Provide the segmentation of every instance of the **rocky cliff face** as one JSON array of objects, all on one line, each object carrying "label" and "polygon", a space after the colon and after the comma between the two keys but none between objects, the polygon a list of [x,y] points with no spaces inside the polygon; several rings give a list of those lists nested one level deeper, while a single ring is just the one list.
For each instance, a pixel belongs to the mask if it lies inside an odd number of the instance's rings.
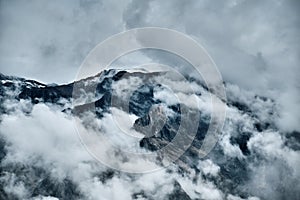
[{"label": "rocky cliff face", "polygon": [[[276,101],[244,92],[235,94],[230,84],[225,85],[229,96],[227,104],[227,117],[220,140],[212,151],[203,159],[199,159],[198,153],[210,122],[209,91],[200,83],[190,79],[185,82],[176,83],[176,80],[164,80],[164,72],[151,73],[114,70],[108,70],[89,78],[65,85],[47,85],[31,80],[0,75],[0,105],[1,113],[0,158],[1,162],[0,187],[0,199],[40,199],[48,197],[64,199],[220,199],[299,199],[299,163],[299,134],[295,132],[291,133],[282,133],[276,126]],[[65,134],[65,128],[69,126],[69,118],[77,117],[82,120],[83,126],[92,126],[100,129],[107,134],[113,135],[114,131],[108,123],[110,118],[117,114],[128,117],[134,116],[133,124],[127,124],[130,130],[142,135],[138,142],[138,150],[154,152],[168,145],[174,138],[180,126],[182,109],[186,109],[190,114],[189,120],[193,122],[193,112],[200,115],[196,136],[191,145],[183,155],[170,166],[163,170],[163,175],[152,175],[157,178],[151,178],[147,175],[132,175],[98,165],[84,150],[81,145],[74,145],[76,139],[68,140],[74,136]],[[173,92],[184,97],[186,101],[182,103],[167,97],[170,91],[164,87],[163,81],[171,82]],[[186,91],[185,84],[193,85],[196,92],[195,96],[200,106],[196,107],[188,102],[191,95],[190,91]],[[85,90],[73,93],[74,84],[82,85]],[[183,130],[189,135],[190,129],[188,123]],[[163,165],[158,154],[156,165]],[[49,122],[38,123],[40,119],[49,119]],[[39,145],[40,133],[44,146]],[[44,113],[49,113],[52,117],[45,117]],[[37,132],[34,127],[42,126]],[[56,122],[56,118],[63,118]],[[61,125],[58,121],[65,121]]]}]

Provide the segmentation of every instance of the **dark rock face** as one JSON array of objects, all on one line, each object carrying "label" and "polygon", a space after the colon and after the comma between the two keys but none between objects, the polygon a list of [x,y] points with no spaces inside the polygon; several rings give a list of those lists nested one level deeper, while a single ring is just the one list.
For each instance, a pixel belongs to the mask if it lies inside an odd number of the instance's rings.
[{"label": "dark rock face", "polygon": [[175,182],[174,185],[174,189],[172,193],[168,195],[168,199],[171,200],[191,200],[191,199],[187,194],[182,188],[180,184],[177,182]]},{"label": "dark rock face", "polygon": [[[170,116],[162,120],[161,113],[156,110],[147,115],[136,120],[134,125],[134,129],[146,135],[147,136],[140,141],[140,146],[147,149],[151,151],[156,151],[163,148],[173,140],[177,133],[179,129],[181,120],[180,109],[180,105],[176,105],[171,108],[175,111],[175,115],[171,117]],[[195,164],[192,162],[190,162],[191,158],[197,158],[198,154],[197,152],[200,148],[209,126],[209,118],[203,115],[201,120],[199,122],[197,132],[193,141],[191,145],[183,155],[179,159],[186,163],[190,163],[191,167]],[[193,121],[192,117],[189,121]],[[189,131],[187,128],[186,132],[188,133]],[[143,128],[144,125],[147,128]],[[153,131],[153,127],[155,127]]]},{"label": "dark rock face", "polygon": [[[181,110],[180,105],[175,105],[168,107],[176,113],[173,117],[164,118],[159,116],[158,108],[151,110],[154,106],[162,103],[154,99],[154,88],[161,86],[147,83],[148,78],[157,74],[146,75],[140,72],[128,73],[125,71],[116,72],[111,70],[99,74],[97,85],[88,85],[84,87],[87,91],[96,87],[95,93],[102,94],[101,98],[95,101],[77,106],[73,109],[73,113],[79,115],[87,111],[95,111],[97,116],[101,118],[105,112],[108,112],[111,105],[112,91],[112,83],[120,80],[129,76],[137,76],[144,79],[145,83],[134,91],[130,97],[129,102],[129,108],[128,112],[136,115],[140,117],[135,123],[134,128],[147,136],[140,141],[140,146],[149,150],[154,151],[162,148],[170,142],[176,135],[180,124],[181,116]],[[40,101],[53,103],[57,103],[61,98],[72,99],[74,83],[57,86],[48,86],[43,84],[35,83],[37,87],[27,87],[27,85],[23,85],[20,92],[16,98],[21,99],[30,99],[34,104]],[[80,195],[75,187],[70,180],[63,180],[63,182],[58,182],[46,176],[39,183],[32,192],[32,196],[43,195],[49,195],[63,199],[72,199],[76,198]],[[196,158],[197,154],[193,148],[199,149],[208,127],[209,119],[203,118],[199,123],[198,131],[191,147],[180,159],[184,162],[188,163],[192,166],[191,158]],[[179,183],[174,182],[174,192],[168,196],[168,199],[190,199],[188,195],[183,191]],[[113,171],[109,171],[99,175],[100,180],[104,183],[115,175]],[[3,87],[9,87],[14,90],[15,85],[11,83],[7,83]],[[146,194],[142,193],[133,195],[133,198],[142,196],[146,197]],[[90,80],[90,77],[77,84],[83,84]],[[122,99],[120,99],[120,105],[122,105]],[[0,92],[3,92],[2,86]],[[151,126],[150,128],[146,126]]]},{"label": "dark rock face", "polygon": [[298,151],[300,150],[300,132],[294,131],[292,132],[287,134],[286,137],[287,138],[285,144],[286,142],[286,145],[290,147],[292,149]]},{"label": "dark rock face", "polygon": [[116,172],[112,170],[108,170],[102,173],[98,176],[101,182],[105,184],[108,180],[112,179],[113,177],[116,173]]},{"label": "dark rock face", "polygon": [[236,136],[237,137],[232,137],[230,138],[230,142],[233,144],[237,144],[241,150],[244,155],[249,155],[250,153],[250,152],[247,146],[247,143],[251,137],[252,134],[251,133],[247,133],[241,132],[241,133]]},{"label": "dark rock face", "polygon": [[231,105],[235,107],[239,110],[241,111],[250,113],[251,111],[251,109],[245,104],[240,102],[234,101],[235,102],[231,102]]},{"label": "dark rock face", "polygon": [[152,105],[155,103],[153,99],[153,86],[149,85],[144,85],[142,86],[133,92],[132,96],[130,97],[129,106],[129,112],[134,114],[138,116],[142,116],[146,115],[149,111]]},{"label": "dark rock face", "polygon": [[40,182],[33,191],[32,194],[32,196],[37,196],[41,195],[46,196],[51,196],[56,197],[60,199],[66,200],[71,199],[77,199],[81,196],[76,187],[70,180],[66,179],[61,182],[59,182],[55,180],[51,180],[51,179],[47,177]]},{"label": "dark rock face", "polygon": [[[26,80],[21,78],[6,76],[1,74],[0,78],[1,82],[0,93],[3,94],[6,89],[13,91],[18,88],[20,90],[15,98],[22,99],[31,99],[33,103],[39,103],[35,101],[38,99],[44,102],[57,103],[58,100],[62,98],[69,99],[73,98],[73,88],[75,83],[73,83],[68,84],[64,85],[56,85],[54,86],[50,85],[46,85],[33,80]],[[107,70],[109,71],[104,71],[96,76],[81,80],[75,84],[82,85],[82,86],[86,83],[94,79],[98,79],[97,85],[95,87],[93,82],[84,87],[88,92],[90,88],[95,88],[95,93],[97,92],[101,94],[111,90],[111,83],[118,80],[122,74],[127,73],[124,71],[118,72],[117,74],[115,70]]]},{"label": "dark rock face", "polygon": [[144,191],[139,191],[141,192],[135,193],[132,195],[132,199],[142,199],[155,200],[152,198],[147,196]]},{"label": "dark rock face", "polygon": [[28,98],[32,99],[33,102],[36,102],[35,99],[43,99],[45,102],[56,103],[59,99],[64,98],[69,99],[72,97],[73,85],[71,84],[67,85],[57,86],[51,86],[49,87],[47,86],[43,88],[24,88],[18,97],[21,99],[28,99]]},{"label": "dark rock face", "polygon": [[[1,166],[1,177],[8,176],[14,176],[17,182],[21,181],[26,187],[31,189],[27,193],[28,198],[41,196],[42,195],[46,196],[50,196],[65,200],[72,199],[80,199],[82,196],[79,191],[77,187],[70,179],[66,178],[62,180],[58,180],[51,178],[51,174],[43,169],[19,164],[14,165]],[[8,199],[6,200],[14,199],[18,199],[20,198],[12,194],[7,194],[4,190],[5,184],[4,179],[0,179],[0,195],[1,199]]]},{"label": "dark rock face", "polygon": [[[162,86],[158,84],[152,84],[148,81],[149,77],[158,75],[158,73],[153,73],[147,74],[139,72],[130,73],[125,71],[108,70],[101,73],[94,77],[87,78],[76,83],[82,86],[88,91],[99,97],[88,102],[78,105],[73,108],[69,108],[62,110],[65,112],[70,111],[74,114],[79,116],[87,111],[93,111],[98,118],[102,118],[104,114],[110,112],[110,107],[115,106],[122,110],[126,101],[113,93],[112,85],[117,82],[125,78],[132,77],[138,77],[142,79],[144,84],[135,89],[129,99],[128,112],[135,115],[139,117],[135,122],[133,128],[137,131],[144,134],[144,138],[140,140],[140,147],[144,148],[151,151],[156,151],[166,146],[176,135],[180,126],[181,121],[182,107],[178,104],[167,107],[173,112],[173,115],[168,116],[163,113],[160,108],[162,102],[154,98],[154,90]],[[213,178],[208,175],[202,178],[213,181],[219,188],[223,188],[224,193],[236,194],[239,196],[247,198],[250,192],[243,190],[240,186],[250,179],[248,164],[251,160],[258,159],[250,151],[247,145],[255,131],[262,132],[270,128],[272,126],[267,122],[257,121],[253,124],[254,132],[243,131],[239,129],[235,130],[236,133],[231,135],[230,143],[240,149],[243,154],[244,158],[231,158],[226,156],[218,144],[208,156],[213,162],[220,166],[220,174],[218,178]],[[73,95],[74,83],[64,85],[50,86],[35,81],[5,76],[0,73],[0,112],[5,113],[6,111],[3,105],[5,98],[12,98],[15,100],[28,99],[35,104],[41,102],[59,104],[60,99],[72,100],[72,98],[79,98],[81,93]],[[49,195],[62,199],[79,199],[81,195],[76,185],[68,178],[61,181],[53,180],[47,173],[40,169],[33,169],[29,166],[4,166],[0,165],[0,176],[4,176],[7,173],[13,173],[22,175],[25,184],[34,186],[29,197],[35,197],[39,195]],[[210,117],[199,112],[200,118],[196,135],[191,145],[188,149],[176,162],[182,169],[181,175],[187,172],[185,168],[179,163],[183,163],[191,169],[199,172],[196,166],[199,160],[198,153],[209,126]],[[167,195],[167,199],[180,199],[187,200],[191,199],[182,188],[179,183],[174,181],[174,191]],[[300,141],[298,132],[293,132],[286,135],[286,145],[292,149],[296,150],[300,149]],[[236,101],[228,102],[228,106],[235,108],[240,112],[252,116],[254,116],[249,105]],[[109,170],[96,176],[104,184],[114,177],[118,172]],[[0,199],[18,199],[5,193],[4,188],[5,183],[0,181]],[[0,137],[0,162],[6,157],[5,141]],[[141,191],[132,195],[132,199],[137,199],[141,198],[152,199],[145,191]],[[15,95],[9,96],[6,91],[13,91]],[[117,104],[112,105],[112,98],[117,99]],[[194,121],[191,116],[190,121]]]},{"label": "dark rock face", "polygon": [[5,143],[4,138],[3,140],[0,136],[0,163],[2,161],[6,154],[7,153],[5,147]]}]

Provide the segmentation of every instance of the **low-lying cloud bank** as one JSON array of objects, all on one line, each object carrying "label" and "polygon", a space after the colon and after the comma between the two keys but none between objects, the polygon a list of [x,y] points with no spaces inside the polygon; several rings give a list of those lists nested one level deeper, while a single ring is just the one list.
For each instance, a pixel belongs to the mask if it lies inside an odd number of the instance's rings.
[{"label": "low-lying cloud bank", "polygon": [[[190,167],[176,162],[167,168],[144,174],[131,174],[111,169],[94,159],[92,155],[87,152],[76,131],[76,126],[93,134],[102,133],[114,144],[113,149],[107,149],[100,145],[99,149],[112,154],[106,154],[107,159],[115,160],[120,165],[127,165],[128,161],[120,159],[120,150],[144,152],[148,151],[138,145],[139,137],[132,139],[128,136],[142,136],[131,128],[134,121],[138,117],[113,107],[99,119],[92,112],[87,112],[80,118],[74,116],[68,112],[62,112],[71,102],[61,99],[62,104],[40,103],[34,105],[28,100],[14,100],[7,98],[2,105],[7,109],[5,113],[1,115],[0,134],[5,154],[1,163],[2,174],[0,178],[0,182],[4,192],[20,199],[51,199],[67,197],[81,199],[161,199],[187,195],[192,199],[229,199],[234,200],[247,199],[251,200],[264,199],[295,199],[299,198],[300,179],[299,146],[295,145],[298,141],[290,138],[290,133],[282,131],[276,127],[277,116],[275,102],[270,99],[257,96],[253,93],[244,91],[233,85],[227,84],[227,90],[230,94],[227,109],[227,117],[220,140],[213,151],[203,161],[193,157],[196,166]],[[209,95],[205,89],[193,82],[179,82],[158,76],[154,78],[162,84],[167,83],[171,88],[161,88],[154,91],[154,98],[161,101],[161,106],[172,115],[172,111],[167,109],[177,103],[173,101],[175,96],[179,96],[183,99],[196,98],[199,104],[200,111],[208,115],[211,111]],[[113,87],[119,97],[124,97],[122,92],[127,89],[118,87],[119,82],[114,82]],[[128,80],[120,80],[120,84],[126,81],[129,90],[138,80],[131,82],[129,76]],[[197,95],[185,90],[187,84],[192,86]],[[134,160],[132,167],[141,164],[141,160]],[[193,109],[198,107],[185,101],[186,105]],[[125,123],[116,124],[115,120]],[[156,161],[152,165],[160,165]],[[130,134],[125,135],[122,130]],[[81,123],[75,123],[76,119]]]},{"label": "low-lying cloud bank", "polygon": [[[0,180],[5,184],[4,191],[21,199],[25,199],[29,198],[36,187],[39,187],[39,182],[48,177],[40,176],[37,182],[34,182],[34,178],[30,169],[34,168],[46,171],[51,180],[57,184],[65,180],[69,180],[74,184],[81,195],[81,199],[131,199],[134,194],[142,196],[146,194],[148,198],[159,199],[167,196],[173,192],[175,180],[184,186],[188,194],[195,197],[200,195],[207,199],[212,199],[221,198],[223,194],[212,183],[200,179],[196,183],[192,183],[190,179],[197,175],[193,174],[189,177],[184,177],[176,172],[176,166],[171,166],[168,170],[175,170],[173,173],[166,173],[167,169],[162,169],[156,172],[135,175],[119,172],[112,172],[112,175],[106,179],[101,178],[109,169],[96,161],[86,150],[81,143],[74,127],[74,122],[72,117],[51,106],[47,105],[41,103],[33,106],[32,110],[29,115],[19,111],[19,110],[8,115],[4,115],[1,124],[1,138],[7,142],[5,147],[7,154],[2,162],[2,167],[11,166],[14,168],[19,166],[28,169],[23,171],[13,170],[5,173]],[[108,133],[114,135],[116,127],[111,116],[104,117],[102,127]],[[208,160],[198,166],[200,169],[204,169],[204,173],[217,175],[218,167]],[[32,199],[56,199],[48,197],[36,197]],[[115,142],[119,143],[119,138],[115,138]],[[201,185],[201,190],[197,188]],[[129,141],[128,145],[132,145]],[[113,155],[110,155],[112,160]]]},{"label": "low-lying cloud bank", "polygon": [[[153,26],[175,29],[192,37],[204,46],[216,63],[226,83],[226,89],[229,102],[226,122],[222,136],[216,147],[205,160],[196,160],[197,164],[195,168],[184,171],[176,164],[153,173],[133,175],[112,170],[98,162],[86,150],[79,138],[74,125],[75,118],[67,112],[60,112],[72,104],[68,100],[62,99],[63,106],[42,102],[36,105],[26,100],[19,101],[6,99],[3,104],[7,112],[0,115],[0,156],[1,160],[0,192],[12,195],[6,198],[55,200],[64,196],[79,199],[159,199],[187,194],[190,198],[239,200],[244,199],[254,200],[261,199],[300,199],[300,162],[299,141],[300,123],[300,87],[298,79],[300,75],[300,51],[299,0],[259,0],[189,1],[174,0],[158,1],[96,1],[92,0],[58,1],[0,1],[0,67],[1,73],[31,78],[49,83],[65,83],[74,79],[79,65],[93,47],[113,34],[136,27]],[[147,151],[138,146],[136,140],[129,140],[119,133],[121,127],[131,135],[141,137],[130,126],[133,121],[129,120],[117,125],[113,122],[116,118],[136,119],[137,117],[113,107],[110,113],[106,113],[101,120],[95,119],[94,113],[86,113],[78,125],[84,130],[92,132],[98,128],[110,135],[109,139],[120,148],[132,151]],[[162,102],[165,109],[177,103],[174,93],[193,109],[197,107],[191,99],[197,99],[198,107],[205,113],[211,113],[208,95],[196,83],[178,82],[157,77],[157,81],[167,81],[173,91],[163,88],[154,91],[154,97]],[[184,61],[159,51],[142,51],[137,53],[125,56],[119,61],[118,66],[134,67],[151,62],[165,64],[187,73],[189,66]],[[134,87],[140,80],[133,79],[114,85],[120,96],[127,89],[119,86]],[[0,99],[15,95],[16,91],[6,91]],[[202,95],[191,95],[186,87],[191,85],[194,90]],[[87,101],[96,97],[92,96],[83,100]],[[137,160],[135,164],[142,163]]]}]

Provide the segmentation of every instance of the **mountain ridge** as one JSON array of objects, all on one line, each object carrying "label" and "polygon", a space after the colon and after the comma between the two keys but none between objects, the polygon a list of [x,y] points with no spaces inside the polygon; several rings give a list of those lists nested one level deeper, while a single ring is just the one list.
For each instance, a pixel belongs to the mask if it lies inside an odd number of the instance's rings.
[{"label": "mountain ridge", "polygon": [[[47,85],[31,80],[0,74],[0,91],[1,95],[0,102],[1,113],[0,124],[8,116],[14,114],[18,106],[6,106],[10,104],[17,105],[24,101],[30,107],[26,109],[26,115],[31,115],[32,107],[42,104],[53,107],[68,116],[86,117],[86,113],[95,113],[97,120],[102,120],[112,114],[111,106],[130,115],[137,116],[130,129],[143,134],[144,138],[139,141],[139,147],[148,151],[153,152],[166,146],[174,137],[180,125],[181,109],[185,106],[191,111],[198,110],[186,101],[182,104],[174,102],[168,102],[164,95],[169,94],[163,83],[164,72],[128,72],[124,70],[108,70],[91,77],[64,85]],[[220,140],[213,150],[209,153],[205,159],[199,160],[198,153],[210,121],[208,108],[209,90],[198,83],[196,97],[201,100],[199,113],[201,117],[195,138],[188,150],[173,163],[178,167],[167,171],[170,176],[176,174],[186,178],[193,176],[190,182],[196,182],[203,179],[215,184],[215,187],[220,189],[225,196],[232,194],[244,199],[254,196],[266,197],[261,194],[243,187],[251,181],[251,165],[257,165],[256,160],[261,158],[252,146],[253,140],[261,133],[267,134],[271,131],[277,132],[276,125],[270,120],[275,113],[273,100],[255,95],[251,98],[248,104],[231,96],[226,103],[228,111],[227,121]],[[40,195],[57,197],[61,199],[80,198],[85,198],[79,186],[71,177],[67,177],[60,181],[52,178],[47,170],[24,165],[20,163],[13,166],[5,164],[9,148],[5,138],[1,137],[0,143],[1,173],[0,180],[1,188],[5,188],[5,174],[17,174],[17,180],[22,181],[27,186],[38,180],[42,180],[27,197],[32,198]],[[166,198],[172,199],[176,196],[192,200],[190,192],[185,191],[181,181],[173,181],[173,191]],[[113,177],[122,177],[122,173],[114,170],[111,175],[111,168],[100,172],[103,184],[111,181]],[[191,93],[184,87],[180,88],[176,86],[194,83],[191,78],[186,82],[175,83],[173,90],[176,94],[183,95],[187,100]],[[206,159],[218,166],[218,172],[205,172],[205,168],[198,163],[207,163]],[[151,192],[140,191],[132,194],[132,199],[144,198],[151,199]],[[0,189],[0,198],[12,199],[18,198]],[[285,139],[291,148],[297,149],[299,144],[291,141],[295,136]],[[73,94],[74,83],[87,90]],[[130,96],[126,97],[127,87],[131,87]],[[256,112],[263,106],[267,111]],[[162,164],[158,155],[158,164]],[[158,83],[152,80],[163,80]],[[160,117],[164,112],[165,118]],[[284,194],[289,197],[289,192]],[[231,87],[225,84],[227,89]],[[29,177],[34,177],[31,181]],[[160,130],[156,130],[158,126]]]}]

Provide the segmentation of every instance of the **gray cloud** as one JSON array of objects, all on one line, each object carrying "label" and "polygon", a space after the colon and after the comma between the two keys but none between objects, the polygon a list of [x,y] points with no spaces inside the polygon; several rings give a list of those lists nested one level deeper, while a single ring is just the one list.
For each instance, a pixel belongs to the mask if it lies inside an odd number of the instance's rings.
[{"label": "gray cloud", "polygon": [[[113,175],[105,181],[101,180],[101,174],[107,171],[107,167],[95,161],[81,144],[74,127],[74,116],[60,111],[71,103],[67,99],[61,100],[63,105],[48,103],[41,103],[34,105],[28,100],[17,101],[14,97],[15,93],[4,101],[3,106],[8,113],[1,115],[0,132],[0,139],[4,139],[6,154],[0,166],[6,169],[0,178],[0,182],[5,184],[4,191],[9,194],[13,194],[21,199],[27,199],[32,195],[31,191],[37,186],[36,175],[31,168],[44,170],[51,179],[58,185],[67,179],[71,180],[84,199],[121,199],[131,199],[133,194],[139,194],[142,200],[141,190],[146,194],[148,199],[163,199],[174,190],[174,181],[178,182],[181,188],[193,199],[222,199],[239,200],[243,199],[256,200],[260,197],[268,199],[296,199],[299,195],[299,178],[300,174],[299,161],[299,151],[286,145],[287,139],[283,133],[271,127],[258,132],[254,125],[258,118],[260,123],[271,122],[275,116],[268,114],[273,110],[274,101],[255,98],[255,93],[242,90],[237,85],[227,85],[231,99],[250,106],[253,113],[242,112],[235,107],[229,106],[227,110],[227,120],[224,125],[223,134],[219,141],[217,146],[205,160],[195,160],[197,170],[188,167],[184,170],[179,170],[176,164],[154,172],[134,175],[122,172],[114,171]],[[87,130],[92,134],[96,133],[107,135],[114,145],[124,150],[132,150],[133,141],[131,137],[126,139],[126,135],[121,133],[120,128],[129,132],[135,132],[131,127],[134,120],[129,123],[130,118],[129,114],[116,108],[111,108],[109,113],[104,114],[103,118],[97,119],[93,113],[86,112],[77,126]],[[199,109],[205,113],[210,105],[208,92],[194,82],[190,83],[184,81],[168,80],[168,77],[154,77],[163,84],[167,82],[177,96],[182,95],[187,102],[192,93],[186,89],[190,85],[197,93],[201,93]],[[252,133],[246,144],[250,154],[246,156],[239,146],[229,140],[245,133]],[[113,85],[120,97],[124,97],[121,86],[134,87],[137,80],[121,80]],[[175,104],[166,98],[171,96],[170,91],[162,89],[155,91],[155,98],[162,98],[166,104]],[[120,153],[119,148],[114,148],[107,157],[121,165],[128,165],[128,160],[124,162],[117,158]],[[119,126],[113,121],[119,118],[124,123]],[[32,199],[56,199],[54,198],[40,196]],[[42,174],[39,180],[47,181],[48,177]],[[103,151],[107,150],[102,145],[96,145]],[[143,162],[133,161],[133,167]],[[136,150],[147,151],[135,145]],[[23,170],[15,170],[21,165]],[[232,185],[232,181],[238,185]]]},{"label": "gray cloud", "polygon": [[122,12],[128,1],[98,1],[90,0],[86,1],[78,0],[73,1],[69,0],[63,1],[39,1],[37,0],[23,1],[12,0],[14,1],[0,1],[0,68],[2,73],[32,78],[49,83],[55,82],[59,83],[72,81],[75,77],[77,70],[84,58],[93,47],[107,37],[123,30]]},{"label": "gray cloud", "polygon": [[[299,13],[300,5],[298,1],[284,1],[280,0],[274,1],[265,0],[261,1],[233,0],[229,0],[216,3],[215,1],[171,1],[148,1],[146,7],[144,2],[140,1],[132,1],[127,8],[124,14],[126,21],[127,28],[131,28],[145,26],[158,26],[170,28],[187,33],[201,43],[208,51],[216,63],[225,81],[235,84],[242,88],[254,91],[257,94],[269,97],[277,100],[280,110],[280,114],[277,125],[287,131],[300,130],[300,126],[296,121],[300,121],[300,115],[294,111],[299,109],[300,97],[300,87],[298,79],[300,72],[299,64],[300,60],[299,36],[300,32],[300,20]],[[155,59],[162,60],[158,54],[149,54]],[[172,59],[168,62],[173,64]]]},{"label": "gray cloud", "polygon": [[[73,80],[81,63],[90,50],[97,44],[109,36],[127,29],[146,26],[157,26],[171,28],[188,34],[201,43],[208,51],[216,63],[225,81],[232,83],[261,95],[276,99],[278,110],[278,117],[275,121],[280,129],[286,131],[300,130],[300,115],[298,111],[300,103],[300,85],[298,79],[300,75],[300,36],[300,19],[299,15],[300,3],[296,0],[256,0],[252,1],[244,0],[230,0],[218,2],[208,0],[202,1],[142,1],[138,0],[126,1],[98,1],[92,0],[84,1],[80,0],[70,1],[39,1],[35,0],[25,1],[11,0],[13,1],[0,1],[0,69],[2,73],[36,79],[47,83],[58,82],[56,83],[69,82]],[[179,63],[185,67],[184,62],[180,62],[172,56],[159,52],[138,54],[129,60],[125,59],[125,63],[133,60],[137,60],[146,55],[153,60],[161,61],[172,66]]]}]

